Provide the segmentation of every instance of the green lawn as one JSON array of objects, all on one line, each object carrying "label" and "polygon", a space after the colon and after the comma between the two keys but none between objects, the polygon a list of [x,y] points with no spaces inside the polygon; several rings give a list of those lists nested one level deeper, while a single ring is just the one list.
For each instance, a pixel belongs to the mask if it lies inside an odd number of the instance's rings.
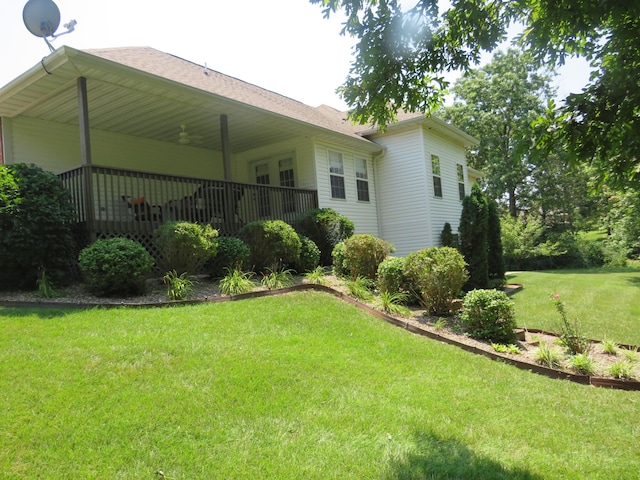
[{"label": "green lawn", "polygon": [[635,478],[640,467],[640,397],[637,392],[598,389],[543,377],[402,331],[324,293],[308,292],[236,302],[162,309],[69,311],[0,309],[0,479],[65,478],[155,479],[160,469],[168,479],[609,479]]},{"label": "green lawn", "polygon": [[572,318],[578,317],[587,337],[598,339],[609,339],[621,343],[640,345],[640,269],[636,268],[618,269],[564,270],[537,272],[518,272],[508,275],[508,282],[521,284],[525,287],[512,297],[515,302],[517,324],[522,327],[558,331],[557,324],[559,317],[550,298],[554,294],[559,294],[561,299],[566,305],[567,314]]}]

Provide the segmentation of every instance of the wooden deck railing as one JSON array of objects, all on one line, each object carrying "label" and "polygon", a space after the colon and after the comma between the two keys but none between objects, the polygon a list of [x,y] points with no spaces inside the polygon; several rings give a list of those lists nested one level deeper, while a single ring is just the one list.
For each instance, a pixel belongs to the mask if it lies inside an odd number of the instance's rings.
[{"label": "wooden deck railing", "polygon": [[291,223],[299,215],[318,206],[317,191],[269,186],[141,172],[92,165],[75,168],[59,175],[65,187],[69,190],[76,209],[76,220],[86,232],[89,240],[120,235],[149,234],[162,223],[172,219],[211,224],[222,235],[235,235],[240,227],[249,222],[261,219],[280,219]]}]

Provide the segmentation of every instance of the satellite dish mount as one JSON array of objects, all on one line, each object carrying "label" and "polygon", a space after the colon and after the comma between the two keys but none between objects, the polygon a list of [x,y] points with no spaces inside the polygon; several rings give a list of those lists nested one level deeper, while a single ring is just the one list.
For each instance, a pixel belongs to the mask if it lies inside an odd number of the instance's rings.
[{"label": "satellite dish mount", "polygon": [[60,11],[56,4],[51,0],[28,0],[23,10],[23,20],[26,27],[32,34],[38,37],[42,37],[52,53],[55,49],[50,42],[58,37],[73,32],[77,22],[73,20],[63,26],[68,30],[58,34],[55,33],[59,26],[60,22]]}]

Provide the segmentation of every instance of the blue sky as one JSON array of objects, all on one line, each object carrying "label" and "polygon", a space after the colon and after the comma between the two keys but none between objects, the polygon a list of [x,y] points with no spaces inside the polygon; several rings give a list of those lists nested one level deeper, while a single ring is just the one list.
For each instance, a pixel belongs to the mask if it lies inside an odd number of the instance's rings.
[{"label": "blue sky", "polygon": [[[334,91],[348,75],[353,40],[340,36],[341,18],[323,19],[320,7],[305,0],[183,0],[170,2],[165,0],[111,0],[100,2],[92,0],[54,0],[61,11],[61,25],[58,32],[64,31],[62,25],[73,18],[78,22],[74,32],[53,41],[54,48],[65,44],[78,49],[132,46],[149,46],[178,56],[276,92],[313,106],[325,104],[341,109],[347,108]],[[0,0],[0,86],[4,85],[39,62],[49,51],[43,40],[32,35],[24,26],[21,13],[27,0]],[[588,79],[588,71],[583,62],[571,62],[562,71],[558,81],[560,97],[580,89]]]}]

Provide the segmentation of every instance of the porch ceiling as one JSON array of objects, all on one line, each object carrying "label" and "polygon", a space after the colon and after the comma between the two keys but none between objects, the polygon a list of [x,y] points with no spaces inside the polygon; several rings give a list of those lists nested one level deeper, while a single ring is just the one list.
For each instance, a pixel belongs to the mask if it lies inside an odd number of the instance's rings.
[{"label": "porch ceiling", "polygon": [[14,117],[20,115],[74,126],[78,125],[78,96],[76,82],[79,75],[87,78],[88,109],[91,129],[99,130],[173,143],[177,143],[181,125],[185,124],[192,139],[191,146],[221,151],[220,114],[228,116],[230,146],[232,154],[238,153],[300,136],[344,141],[374,152],[380,148],[368,140],[340,135],[336,132],[207,92],[65,47],[57,51],[0,91],[0,116]]}]

